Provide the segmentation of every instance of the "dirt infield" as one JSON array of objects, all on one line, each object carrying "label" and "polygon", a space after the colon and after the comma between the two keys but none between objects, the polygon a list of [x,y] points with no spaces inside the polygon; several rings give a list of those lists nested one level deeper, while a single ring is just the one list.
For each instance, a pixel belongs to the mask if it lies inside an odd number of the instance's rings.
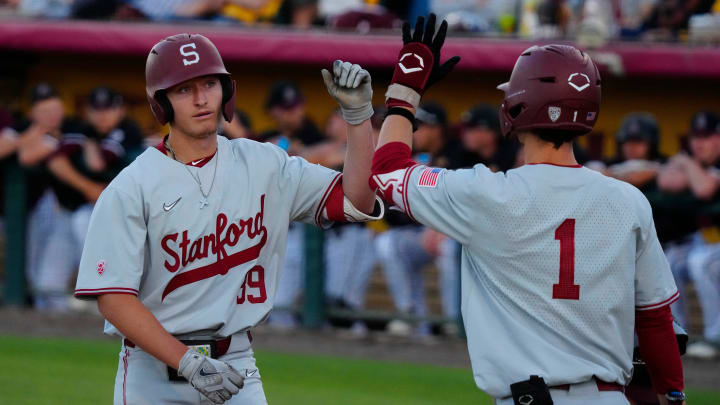
[{"label": "dirt infield", "polygon": [[[318,331],[297,330],[281,332],[262,326],[253,332],[255,338],[253,345],[256,349],[295,353],[341,356],[398,362],[420,363],[456,367],[470,367],[465,341],[457,338],[415,339],[391,337],[381,333],[372,333],[363,337],[352,336],[348,332],[329,329]],[[82,314],[56,315],[39,313],[34,311],[9,308],[0,308],[0,335],[97,339],[117,339],[102,334],[103,321],[98,315]],[[702,361],[684,358],[686,386],[717,391],[717,383],[720,379],[720,359],[713,361]]]}]

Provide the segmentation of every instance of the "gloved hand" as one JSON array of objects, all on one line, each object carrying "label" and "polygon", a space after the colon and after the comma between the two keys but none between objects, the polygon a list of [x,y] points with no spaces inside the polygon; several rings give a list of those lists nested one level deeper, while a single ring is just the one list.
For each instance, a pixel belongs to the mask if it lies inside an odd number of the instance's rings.
[{"label": "gloved hand", "polygon": [[244,377],[231,366],[224,362],[206,357],[191,349],[188,350],[179,362],[178,374],[186,378],[195,389],[205,396],[215,404],[221,404],[230,399],[233,395],[237,394],[244,384]]},{"label": "gloved hand", "polygon": [[346,122],[353,125],[358,125],[373,116],[372,99],[373,93],[371,83],[371,78],[369,73],[359,65],[337,60],[333,64],[333,71],[332,75],[327,69],[322,69],[321,73],[326,86],[330,95],[337,101],[341,108],[342,115]]},{"label": "gloved hand", "polygon": [[388,107],[398,106],[417,107],[424,92],[432,85],[446,76],[460,60],[460,56],[455,56],[440,64],[441,49],[445,40],[447,28],[447,22],[443,21],[435,35],[435,26],[436,18],[435,14],[430,14],[426,25],[423,16],[418,17],[414,32],[411,36],[409,23],[405,22],[402,29],[404,46],[400,50],[391,83],[386,94],[386,103]]}]

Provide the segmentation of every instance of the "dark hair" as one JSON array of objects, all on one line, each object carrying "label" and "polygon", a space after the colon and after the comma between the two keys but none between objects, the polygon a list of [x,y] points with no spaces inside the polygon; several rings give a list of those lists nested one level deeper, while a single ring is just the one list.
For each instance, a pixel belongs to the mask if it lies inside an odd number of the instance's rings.
[{"label": "dark hair", "polygon": [[551,129],[536,129],[529,131],[537,136],[544,141],[552,143],[555,149],[559,149],[562,145],[567,142],[571,142],[582,134],[576,131],[571,131]]}]

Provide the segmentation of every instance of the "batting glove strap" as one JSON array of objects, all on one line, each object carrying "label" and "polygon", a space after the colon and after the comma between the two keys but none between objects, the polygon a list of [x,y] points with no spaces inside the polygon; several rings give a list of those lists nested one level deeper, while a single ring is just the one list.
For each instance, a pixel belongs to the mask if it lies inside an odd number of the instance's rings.
[{"label": "batting glove strap", "polygon": [[181,359],[178,369],[178,374],[186,378],[194,388],[215,404],[221,404],[230,399],[233,395],[237,394],[244,384],[244,378],[233,368],[229,365],[221,361],[208,358],[198,353],[191,349],[189,349]]},{"label": "batting glove strap", "polygon": [[386,104],[388,107],[401,106],[405,106],[417,108],[421,99],[421,95],[412,88],[401,84],[394,83],[389,86],[385,94],[386,100]]},{"label": "batting glove strap", "polygon": [[341,112],[343,117],[346,122],[352,125],[358,125],[367,120],[371,118],[374,113],[374,110],[369,102],[368,104],[360,107],[347,107],[341,106]]}]

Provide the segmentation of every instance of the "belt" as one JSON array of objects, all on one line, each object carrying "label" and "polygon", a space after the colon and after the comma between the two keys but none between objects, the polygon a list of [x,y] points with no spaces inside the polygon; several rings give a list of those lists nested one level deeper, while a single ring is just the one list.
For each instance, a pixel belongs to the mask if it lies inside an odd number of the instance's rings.
[{"label": "belt", "polygon": [[[617,383],[606,382],[598,379],[594,379],[597,385],[598,391],[602,392],[605,391],[615,391],[624,392],[626,387]],[[569,391],[572,384],[562,384],[560,385],[550,386],[549,389],[558,389],[562,390]]]},{"label": "belt", "polygon": [[[224,338],[215,340],[216,347],[217,351],[217,356],[222,356],[226,354],[229,348],[232,337],[233,336],[229,336]],[[135,348],[136,346],[130,339],[125,338],[123,342],[126,347]],[[190,340],[181,340],[182,343],[192,345],[194,341]],[[253,338],[251,332],[247,331],[247,335],[250,342],[252,342]]]}]

